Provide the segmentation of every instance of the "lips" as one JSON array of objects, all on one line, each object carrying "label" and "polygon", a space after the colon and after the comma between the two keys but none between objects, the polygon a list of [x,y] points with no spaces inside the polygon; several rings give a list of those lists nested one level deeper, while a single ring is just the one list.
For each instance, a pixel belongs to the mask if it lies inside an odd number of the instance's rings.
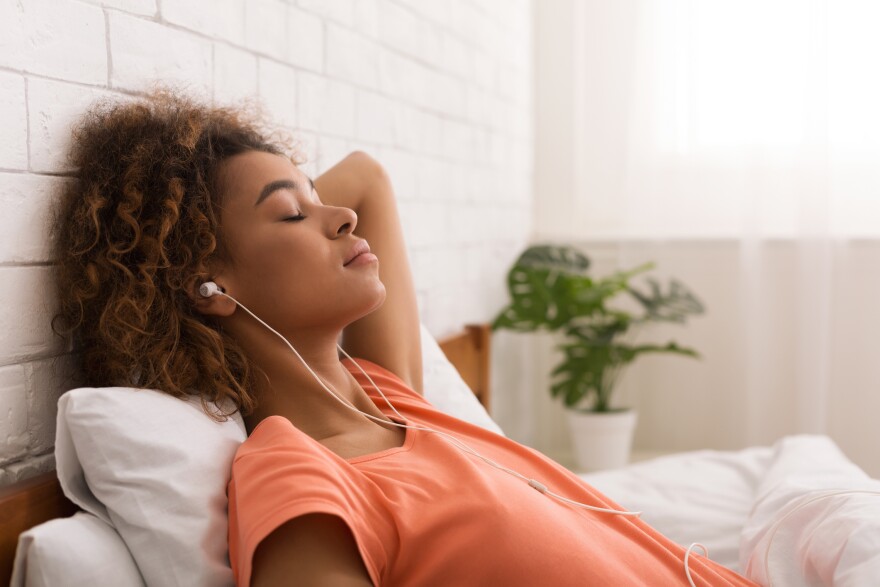
[{"label": "lips", "polygon": [[352,261],[358,256],[365,253],[370,253],[370,248],[366,240],[359,240],[352,248],[347,256],[345,261],[344,266],[349,264]]}]

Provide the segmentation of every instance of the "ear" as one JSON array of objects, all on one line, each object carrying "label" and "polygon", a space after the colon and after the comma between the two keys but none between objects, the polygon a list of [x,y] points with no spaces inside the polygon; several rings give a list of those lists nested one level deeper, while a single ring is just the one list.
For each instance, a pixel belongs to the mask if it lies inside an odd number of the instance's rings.
[{"label": "ear", "polygon": [[203,280],[194,280],[188,289],[187,294],[197,311],[205,316],[227,317],[233,314],[236,309],[236,305],[234,301],[224,295],[216,294],[210,297],[203,297],[199,291],[200,286],[206,281],[214,281],[222,292],[226,290],[221,283],[210,278]]}]

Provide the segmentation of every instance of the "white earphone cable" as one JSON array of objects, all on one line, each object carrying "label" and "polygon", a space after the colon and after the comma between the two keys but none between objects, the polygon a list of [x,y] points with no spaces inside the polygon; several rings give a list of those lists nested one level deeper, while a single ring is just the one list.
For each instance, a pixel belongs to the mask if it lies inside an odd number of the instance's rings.
[{"label": "white earphone cable", "polygon": [[[572,500],[551,491],[543,484],[535,479],[531,479],[516,471],[502,465],[485,456],[450,434],[424,426],[403,424],[388,420],[381,419],[361,411],[331,390],[325,383],[308,365],[288,340],[233,297],[220,290],[214,285],[214,289],[209,288],[199,291],[207,291],[211,295],[217,293],[226,297],[244,310],[252,317],[282,340],[325,390],[338,400],[342,405],[371,419],[381,423],[433,433],[446,438],[460,449],[481,459],[488,464],[496,468],[521,479],[540,493],[550,496],[560,501],[595,512],[626,516],[640,516],[642,512],[633,512],[593,506]],[[351,360],[370,382],[390,408],[403,422],[407,421],[395,408],[372,379],[348,353],[337,344],[338,348]]]},{"label": "white earphone cable", "polygon": [[[463,450],[481,459],[492,466],[519,478],[523,480],[536,490],[568,503],[594,511],[613,514],[639,516],[642,512],[631,512],[591,506],[566,498],[551,491],[543,484],[534,479],[529,478],[516,471],[506,467],[489,458],[484,456],[459,439],[445,432],[421,426],[409,426],[413,428],[437,434],[447,438]],[[356,365],[361,372],[370,382],[392,409],[402,420],[407,421],[392,405],[372,379],[344,349],[338,348]]]},{"label": "white earphone cable", "polygon": [[686,551],[684,559],[684,564],[686,576],[689,583],[691,587],[696,587],[690,572],[689,565],[689,559],[692,551],[699,547],[703,552],[703,556],[709,558],[708,549],[703,545],[699,543],[692,543]]}]

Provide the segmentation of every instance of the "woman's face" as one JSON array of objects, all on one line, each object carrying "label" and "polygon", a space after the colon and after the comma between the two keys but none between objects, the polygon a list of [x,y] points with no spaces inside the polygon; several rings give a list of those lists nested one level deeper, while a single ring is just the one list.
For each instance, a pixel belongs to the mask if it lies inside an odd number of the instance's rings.
[{"label": "woman's face", "polygon": [[331,327],[341,329],[380,306],[385,298],[385,289],[379,278],[378,261],[343,264],[350,258],[354,245],[361,240],[353,234],[358,218],[352,209],[322,205],[310,179],[286,158],[265,152],[251,151],[234,156],[223,162],[218,170],[218,180],[221,192],[220,236],[230,258],[215,270],[215,281],[231,295],[274,328],[283,332]]}]

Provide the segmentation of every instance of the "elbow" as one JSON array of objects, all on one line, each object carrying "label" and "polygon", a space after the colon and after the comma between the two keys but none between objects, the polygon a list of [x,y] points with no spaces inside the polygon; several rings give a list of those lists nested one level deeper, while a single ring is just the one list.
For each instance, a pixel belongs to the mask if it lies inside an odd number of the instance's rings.
[{"label": "elbow", "polygon": [[384,166],[375,158],[367,152],[359,150],[355,150],[345,157],[358,166],[364,177],[368,179],[371,185],[374,183],[385,184],[390,184],[390,178]]}]

